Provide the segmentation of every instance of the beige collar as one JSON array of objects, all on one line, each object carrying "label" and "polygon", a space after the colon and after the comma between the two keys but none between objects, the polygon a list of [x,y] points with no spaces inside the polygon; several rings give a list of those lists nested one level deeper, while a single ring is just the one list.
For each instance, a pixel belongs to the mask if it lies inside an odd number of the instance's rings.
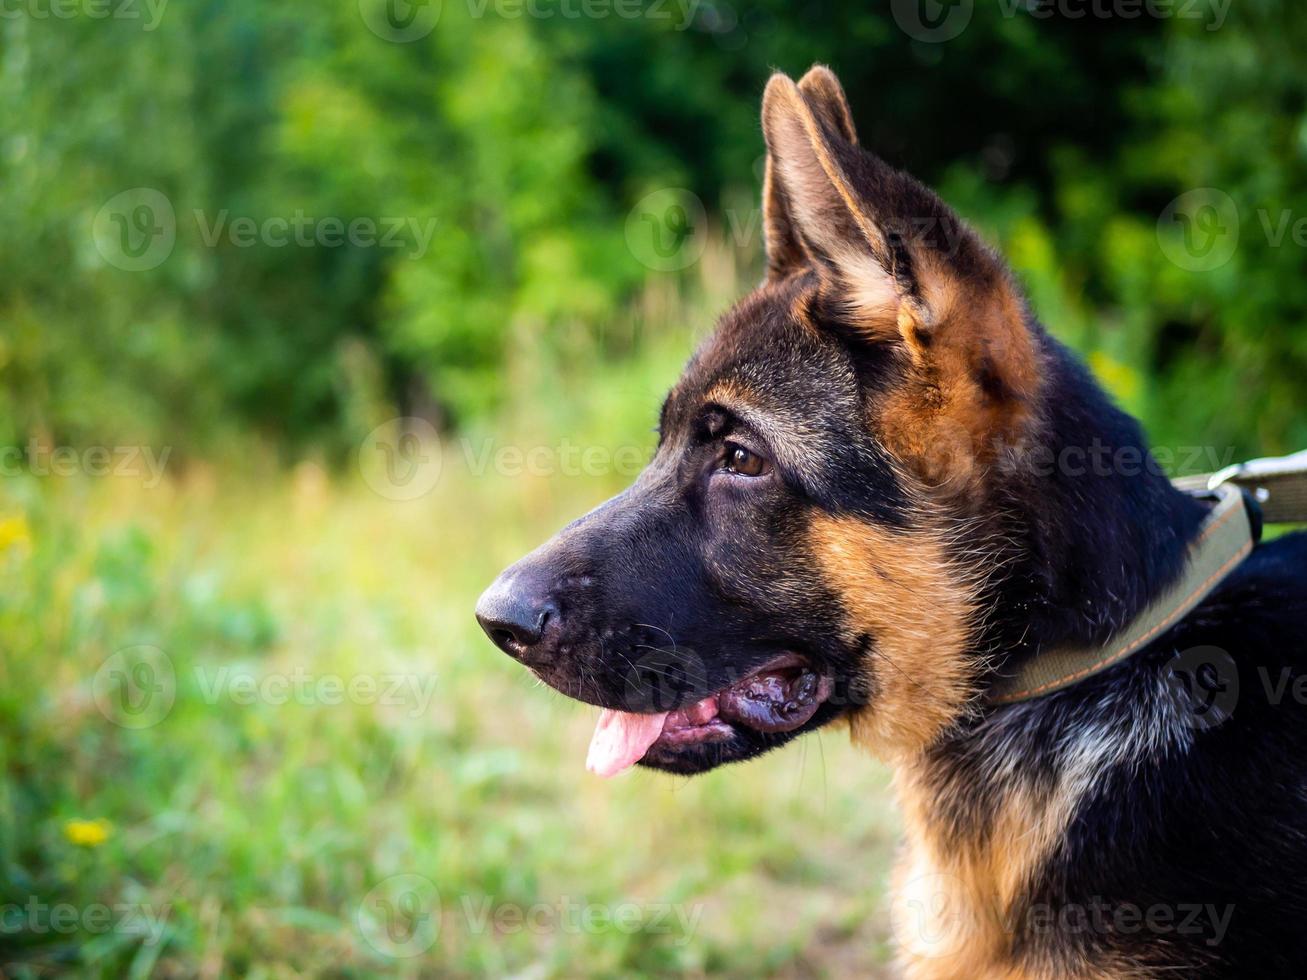
[{"label": "beige collar", "polygon": [[1233,482],[1219,482],[1210,489],[1217,500],[1189,549],[1187,568],[1180,578],[1151,602],[1131,623],[1101,646],[1061,647],[1041,651],[1019,666],[1015,674],[1000,677],[989,690],[989,702],[1000,705],[1014,703],[1057,691],[1104,671],[1142,649],[1196,607],[1250,554],[1255,544],[1253,528],[1241,488]]}]

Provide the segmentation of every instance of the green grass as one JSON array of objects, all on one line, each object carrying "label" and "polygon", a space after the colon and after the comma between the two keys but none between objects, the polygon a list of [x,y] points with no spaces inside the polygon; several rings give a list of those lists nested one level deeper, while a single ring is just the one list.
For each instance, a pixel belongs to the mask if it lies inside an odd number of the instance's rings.
[{"label": "green grass", "polygon": [[[625,484],[652,446],[657,407],[692,345],[749,275],[730,250],[713,246],[696,269],[697,283],[656,278],[602,338],[585,328],[536,342],[527,330],[506,377],[509,396],[500,421],[445,436],[435,488],[410,502],[376,492],[357,460],[281,468],[258,446],[219,465],[174,450],[166,479],[3,476],[0,492],[0,976],[518,976],[875,976],[884,973],[890,943],[885,891],[897,830],[886,771],[832,729],[759,760],[688,780],[640,771],[606,783],[582,768],[595,709],[564,700],[492,648],[471,618],[476,596],[501,568]],[[386,417],[361,405],[359,432]],[[122,707],[123,678],[141,701]]]},{"label": "green grass", "polygon": [[[595,711],[543,688],[484,640],[470,615],[477,594],[501,567],[628,480],[624,473],[516,475],[474,467],[489,438],[492,446],[640,446],[647,452],[658,399],[689,348],[685,331],[643,338],[641,354],[593,370],[573,397],[531,395],[498,433],[469,432],[467,445],[446,439],[440,483],[421,499],[399,503],[371,491],[355,466],[330,474],[311,462],[286,472],[252,462],[222,468],[192,462],[150,490],[138,478],[7,478],[0,486],[0,958],[5,975],[202,976],[400,975],[564,977],[676,974],[877,975],[888,955],[884,891],[896,831],[886,772],[833,730],[756,761],[688,781],[641,771],[607,783],[585,773],[582,764]],[[118,668],[157,697],[135,716],[121,708]],[[303,683],[379,684],[344,698]],[[136,929],[143,913],[158,917],[158,942]],[[403,912],[384,932],[385,901]],[[665,322],[674,317],[657,309],[632,315]]]}]

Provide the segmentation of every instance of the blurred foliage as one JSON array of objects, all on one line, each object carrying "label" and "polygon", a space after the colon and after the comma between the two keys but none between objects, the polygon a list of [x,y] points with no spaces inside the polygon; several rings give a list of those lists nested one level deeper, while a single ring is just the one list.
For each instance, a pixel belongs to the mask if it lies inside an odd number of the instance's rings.
[{"label": "blurred foliage", "polygon": [[[1175,5],[1185,16],[1070,17],[1079,6],[977,1],[966,29],[944,44],[911,39],[888,4],[671,2],[641,4],[444,0],[433,29],[408,44],[387,39],[382,0],[214,2],[139,7],[139,16],[0,19],[0,262],[0,440],[83,443],[152,439],[199,453],[249,430],[295,455],[309,445],[344,449],[394,409],[459,425],[489,418],[509,399],[549,388],[542,350],[598,364],[629,352],[604,328],[652,276],[622,240],[631,205],[657,187],[688,187],[757,262],[756,220],[731,221],[755,205],[760,152],[757,99],[773,65],[797,75],[815,60],[831,64],[846,82],[865,143],[931,182],[1009,251],[1045,321],[1087,353],[1116,394],[1173,445],[1197,440],[1276,452],[1307,442],[1307,414],[1296,402],[1306,362],[1304,247],[1274,230],[1307,217],[1307,14],[1287,0]],[[98,210],[118,193],[143,186],[163,193],[176,213],[176,246],[156,268],[130,272],[105,261],[92,233]],[[1179,193],[1218,187],[1238,206],[1240,245],[1220,268],[1195,272],[1168,261],[1157,219]],[[236,221],[401,222],[395,246],[238,242],[224,231]]]},{"label": "blurred foliage", "polygon": [[[625,482],[623,474],[511,476],[466,465],[479,440],[447,440],[443,479],[426,498],[398,503],[308,462],[258,479],[196,462],[183,478],[147,490],[137,479],[0,480],[0,968],[6,977],[518,977],[761,976],[878,975],[888,954],[889,925],[879,910],[895,834],[887,773],[832,730],[789,752],[685,782],[645,772],[611,783],[580,778],[593,709],[539,687],[484,639],[469,612],[486,581],[524,547]],[[438,943],[405,948],[402,918],[388,934],[372,926],[378,888],[405,874],[427,879],[437,896],[419,911],[439,918]],[[601,414],[573,437],[650,449],[648,424],[621,427]],[[665,377],[622,376],[625,390],[649,397]],[[578,921],[576,908],[594,907],[608,918]],[[600,394],[601,411],[619,389]]]},{"label": "blurred foliage", "polygon": [[[413,16],[440,15],[433,29],[400,44],[379,0],[75,4],[61,17],[43,0],[0,9],[0,447],[164,446],[186,462],[161,482],[97,477],[15,473],[8,453],[0,481],[0,956],[12,976],[573,975],[875,975],[891,938],[880,895],[895,834],[883,773],[835,735],[685,784],[642,773],[613,786],[577,781],[591,711],[538,689],[480,636],[467,610],[496,569],[629,480],[630,473],[510,475],[492,454],[538,444],[557,462],[571,446],[649,453],[657,401],[695,340],[760,270],[758,102],[769,71],[829,62],[848,86],[864,143],[930,182],[1008,253],[1043,321],[1072,344],[1162,444],[1273,453],[1307,445],[1301,380],[1307,373],[1307,65],[1307,12],[1285,0],[1184,4],[1199,17],[1074,17],[1015,0],[955,0],[938,11],[972,18],[949,42],[914,41],[894,19],[912,4],[560,0],[432,0]],[[396,411],[444,425],[440,485],[420,500],[390,500],[322,469]],[[670,904],[704,915],[693,933],[603,929],[582,936],[472,929],[463,902],[486,898],[512,908],[574,900]],[[380,881],[414,871],[439,883],[443,934],[430,956],[396,960],[371,942],[359,916]],[[265,683],[296,675],[433,680],[432,702],[248,703],[212,686],[226,669]],[[685,188],[705,205],[702,251],[674,271],[653,271],[626,234],[638,201],[664,188]],[[101,701],[120,653],[161,650],[172,670],[166,714],[134,728]],[[112,200],[145,187],[163,198],[176,223],[172,249],[136,272],[112,247]],[[82,920],[63,932],[13,911],[21,897],[74,907],[141,905],[168,913],[160,941]],[[365,219],[399,231],[395,246],[237,235],[237,225],[304,219],[316,231]],[[1196,192],[1216,207],[1223,262],[1187,251],[1173,201]]]}]

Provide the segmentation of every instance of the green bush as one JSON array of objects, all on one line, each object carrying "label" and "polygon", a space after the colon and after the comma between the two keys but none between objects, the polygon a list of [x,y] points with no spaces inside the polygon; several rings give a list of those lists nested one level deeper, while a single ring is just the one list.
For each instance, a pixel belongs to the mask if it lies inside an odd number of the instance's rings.
[{"label": "green bush", "polygon": [[[1297,389],[1305,364],[1303,253],[1292,232],[1307,203],[1307,69],[1299,56],[1307,18],[1288,0],[1185,6],[1186,16],[1074,18],[1040,5],[965,3],[969,25],[945,44],[912,39],[888,10],[822,3],[646,3],[632,16],[577,17],[578,4],[481,1],[435,3],[435,27],[407,44],[388,39],[381,0],[232,2],[163,7],[156,24],[145,4],[138,19],[6,17],[0,24],[0,261],[0,441],[163,441],[192,456],[256,438],[293,458],[314,447],[343,451],[389,413],[422,414],[446,425],[485,424],[525,385],[548,389],[545,352],[596,365],[631,351],[606,330],[650,278],[697,274],[650,271],[627,246],[622,233],[632,205],[655,188],[684,187],[757,263],[758,96],[773,65],[797,74],[813,61],[830,62],[847,84],[865,143],[932,182],[1010,251],[1046,321],[1086,352],[1115,393],[1172,445],[1200,440],[1245,451],[1291,449],[1307,440]],[[1167,218],[1168,202],[1195,188],[1218,188],[1235,207],[1240,245],[1221,267],[1194,271],[1168,258],[1182,230]],[[159,191],[175,215],[175,242],[164,260],[142,272],[116,267],[108,201],[137,187]],[[256,229],[301,218],[317,233],[370,219],[395,247],[335,240],[281,245]]]}]

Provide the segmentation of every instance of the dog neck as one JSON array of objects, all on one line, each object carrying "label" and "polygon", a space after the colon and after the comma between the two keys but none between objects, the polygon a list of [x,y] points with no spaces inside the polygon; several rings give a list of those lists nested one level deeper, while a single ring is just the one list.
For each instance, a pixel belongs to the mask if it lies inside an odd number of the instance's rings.
[{"label": "dog neck", "polygon": [[1063,944],[1056,933],[1037,927],[1030,914],[1052,887],[1065,903],[1093,898],[1092,887],[1082,896],[1057,867],[1071,824],[1122,765],[1137,770],[1161,765],[1190,749],[1195,731],[1178,715],[1176,704],[1158,674],[1141,667],[1136,687],[1120,696],[1088,698],[1071,706],[1063,692],[1056,707],[1044,698],[1006,707],[895,767],[894,782],[904,821],[906,846],[895,876],[895,909],[907,909],[907,929],[896,923],[896,936],[915,977],[1104,975],[1087,969],[1082,957],[1093,950]]},{"label": "dog neck", "polygon": [[1206,508],[1174,487],[1152,457],[1138,423],[1115,407],[1088,373],[1064,347],[1036,326],[1047,371],[1040,412],[1025,446],[1009,456],[999,491],[999,539],[1010,552],[1001,557],[1009,571],[990,586],[988,626],[977,639],[994,664],[1013,664],[1042,649],[1060,645],[1102,643],[1126,625],[1183,572],[1188,546],[1198,532]]},{"label": "dog neck", "polygon": [[[1055,709],[1042,698],[969,716],[941,740],[914,757],[896,760],[895,781],[904,816],[908,846],[897,874],[895,902],[938,912],[936,919],[900,939],[915,976],[993,975],[1012,968],[1011,950],[1022,945],[1020,911],[1041,866],[1049,859],[1099,775],[1127,758],[1137,762],[1180,749],[1193,733],[1178,721],[1154,670],[1133,669],[1112,698],[1103,698],[1097,684],[1078,698],[1075,687],[1060,695]],[[1177,490],[1154,463],[1137,422],[1114,407],[1090,376],[1059,343],[1038,330],[1047,367],[1043,414],[1024,451],[1010,454],[1004,484],[997,493],[1004,516],[995,537],[1009,550],[997,564],[1009,570],[989,586],[988,619],[976,649],[994,665],[1013,664],[1048,647],[1072,643],[1102,643],[1128,623],[1183,572],[1187,550],[1206,512],[1201,504]],[[1025,956],[1055,975],[1070,970],[1055,948],[1041,949],[1037,937],[1025,937]]]}]

